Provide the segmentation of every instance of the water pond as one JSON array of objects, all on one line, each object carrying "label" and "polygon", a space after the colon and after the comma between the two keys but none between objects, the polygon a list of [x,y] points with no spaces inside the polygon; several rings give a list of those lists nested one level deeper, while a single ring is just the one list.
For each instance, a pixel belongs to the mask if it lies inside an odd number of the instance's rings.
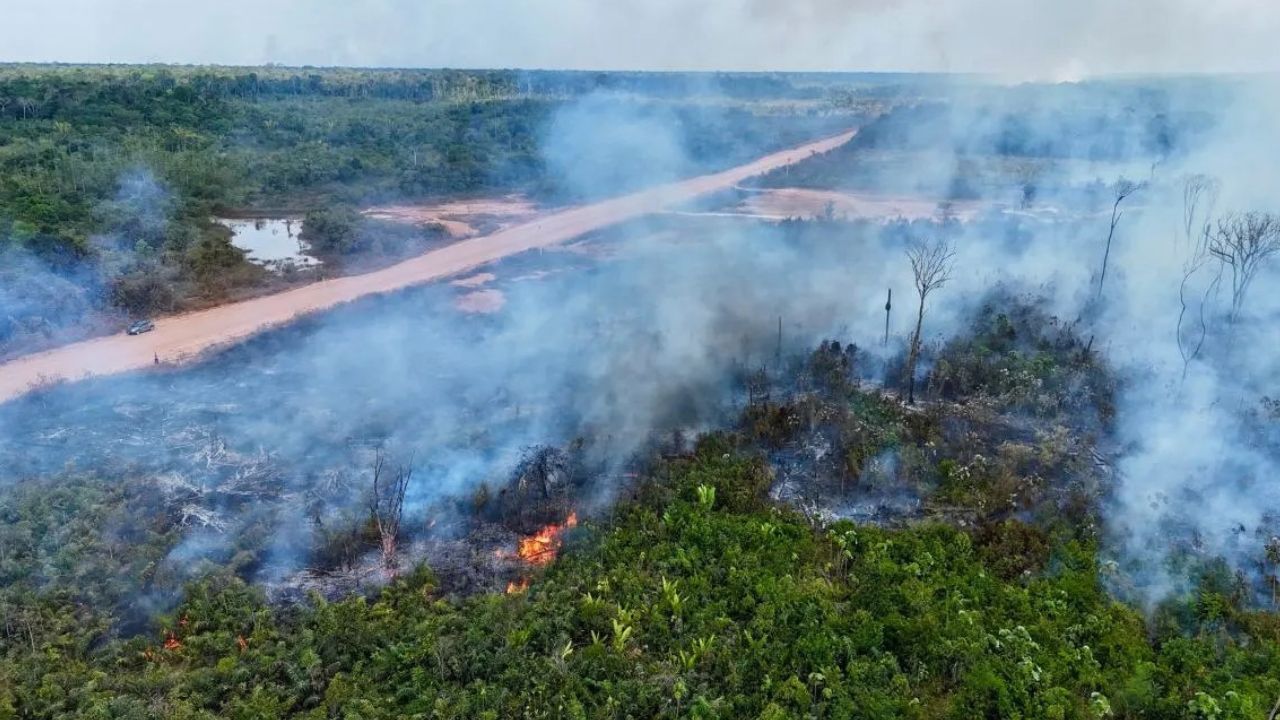
[{"label": "water pond", "polygon": [[303,224],[301,218],[215,218],[215,222],[231,230],[233,234],[231,241],[233,245],[246,251],[249,260],[262,265],[275,266],[290,264],[300,267],[318,265],[320,261],[308,254],[308,245],[300,236]]}]

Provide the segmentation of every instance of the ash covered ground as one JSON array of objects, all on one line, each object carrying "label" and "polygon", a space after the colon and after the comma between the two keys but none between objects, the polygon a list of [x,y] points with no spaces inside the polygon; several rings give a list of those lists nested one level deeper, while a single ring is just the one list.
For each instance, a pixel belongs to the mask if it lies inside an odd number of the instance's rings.
[{"label": "ash covered ground", "polygon": [[696,433],[731,424],[748,400],[743,369],[772,364],[782,342],[788,355],[841,328],[853,295],[834,290],[885,241],[876,227],[818,240],[782,229],[668,220],[641,223],[585,239],[565,249],[518,258],[456,281],[362,302],[274,331],[187,367],[52,387],[0,408],[0,463],[6,484],[68,474],[129,487],[130,499],[102,531],[132,542],[138,525],[149,526],[167,549],[140,581],[167,589],[211,569],[228,568],[288,595],[301,588],[337,594],[382,581],[366,525],[371,465],[377,456],[415,468],[405,501],[405,565],[425,558],[460,591],[500,586],[512,570],[500,551],[575,508],[587,514],[607,507],[644,450],[671,447],[670,432]]},{"label": "ash covered ground", "polygon": [[[399,552],[404,569],[423,559],[457,592],[502,587],[522,570],[512,556],[522,540],[579,513],[589,523],[657,462],[684,454],[700,434],[720,430],[769,459],[773,496],[823,521],[839,516],[887,524],[937,519],[986,532],[1013,518],[1052,528],[1061,518],[1081,540],[1104,543],[1118,564],[1115,587],[1139,600],[1162,597],[1196,564],[1224,558],[1256,596],[1275,583],[1264,556],[1276,528],[1276,500],[1264,480],[1277,455],[1274,407],[1266,400],[1275,359],[1262,349],[1277,312],[1272,265],[1262,265],[1251,303],[1235,307],[1199,237],[1226,237],[1256,200],[1240,173],[1204,182],[1215,191],[1197,206],[1187,193],[1206,152],[1173,146],[1152,149],[1117,136],[1083,154],[1090,166],[1061,161],[1081,154],[1071,143],[1039,149],[1033,175],[964,170],[916,179],[899,162],[876,170],[939,211],[916,220],[852,219],[832,205],[806,220],[723,217],[724,198],[592,236],[557,250],[522,256],[443,284],[367,300],[271,332],[187,367],[51,387],[0,408],[0,472],[9,490],[32,497],[78,486],[114,497],[91,514],[90,541],[111,558],[134,557],[120,578],[120,599],[164,604],[188,578],[227,571],[263,584],[279,599],[314,589],[334,596],[383,582],[369,497],[373,464],[410,469]],[[911,110],[849,146],[760,184],[843,188],[838,178],[899,144],[895,127],[910,127],[906,144],[970,153],[974,148],[928,131]],[[927,237],[954,244],[954,274],[928,304],[916,374],[922,403],[903,405],[900,390],[917,308],[906,250]],[[58,567],[57,541],[74,534],[53,529],[36,582],[75,584],[93,572]],[[947,211],[949,202],[976,194],[986,200],[962,215]],[[1146,179],[1106,181],[1121,166],[1146,168]],[[1185,121],[1191,146],[1208,130]],[[893,288],[897,302],[885,318],[885,293]]]}]

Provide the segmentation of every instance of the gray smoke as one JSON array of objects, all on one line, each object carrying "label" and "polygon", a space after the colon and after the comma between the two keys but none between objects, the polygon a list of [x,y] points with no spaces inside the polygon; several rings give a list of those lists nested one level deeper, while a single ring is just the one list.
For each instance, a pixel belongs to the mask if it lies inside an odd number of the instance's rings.
[{"label": "gray smoke", "polygon": [[155,259],[164,243],[173,209],[171,195],[146,168],[133,168],[120,178],[115,196],[94,208],[95,219],[103,232],[90,237],[83,247],[68,250],[63,242],[45,242],[38,227],[5,217],[0,208],[0,358],[17,349],[24,351],[79,339],[96,327],[109,327],[122,321],[111,302],[112,283],[141,264]]},{"label": "gray smoke", "polygon": [[[187,371],[79,383],[0,407],[0,465],[9,479],[53,473],[70,465],[155,484],[188,516],[189,529],[169,560],[176,565],[232,558],[245,535],[266,535],[265,577],[301,567],[314,526],[358,507],[372,447],[414,453],[420,471],[408,509],[418,526],[479,487],[503,483],[528,446],[589,439],[588,452],[611,474],[656,431],[715,427],[739,408],[732,372],[771,362],[779,319],[787,347],[806,347],[827,336],[875,347],[886,286],[908,295],[911,275],[901,251],[905,238],[948,233],[958,246],[956,277],[931,305],[925,331],[932,340],[964,332],[975,305],[995,283],[1043,294],[1059,318],[1080,319],[1124,379],[1115,439],[1119,489],[1107,512],[1110,547],[1148,600],[1176,589],[1171,562],[1188,553],[1223,557],[1251,573],[1280,504],[1270,473],[1276,462],[1275,420],[1260,419],[1259,403],[1276,371],[1277,266],[1266,266],[1242,315],[1230,329],[1223,322],[1222,296],[1210,297],[1208,351],[1184,373],[1175,334],[1186,245],[1180,241],[1182,178],[1192,173],[1212,173],[1222,185],[1216,212],[1274,209],[1274,88],[1267,83],[1200,79],[1000,88],[957,80],[940,108],[925,107],[909,122],[866,129],[857,155],[833,159],[832,179],[847,190],[913,193],[925,203],[973,202],[980,216],[970,224],[850,225],[848,242],[808,245],[787,242],[783,232],[730,223],[652,219],[563,250],[523,257],[493,267],[506,309],[493,315],[465,316],[451,306],[464,289],[442,285],[364,301],[260,337]],[[590,96],[565,108],[546,141],[546,161],[581,192],[597,192],[634,169],[655,181],[695,166],[673,116]],[[1118,227],[1106,286],[1096,292],[1114,185],[1121,176],[1141,184]],[[908,332],[909,314],[899,312],[891,331],[899,341]],[[573,144],[607,149],[598,157],[583,156]]]},{"label": "gray smoke", "polygon": [[[1010,105],[1022,129],[1044,144],[1036,154],[1071,160],[1064,175],[1034,179],[1046,187],[1030,205],[1046,204],[1077,215],[1074,221],[1054,220],[1022,237],[979,222],[968,226],[959,240],[959,272],[928,323],[945,334],[960,333],[965,303],[999,280],[1048,296],[1056,315],[1067,320],[1081,318],[1086,332],[1096,333],[1095,346],[1122,376],[1116,443],[1117,493],[1104,507],[1111,552],[1120,562],[1131,591],[1149,603],[1182,589],[1196,563],[1220,556],[1246,577],[1256,578],[1267,541],[1280,533],[1280,488],[1271,480],[1280,457],[1275,409],[1267,404],[1280,363],[1276,330],[1280,312],[1280,257],[1264,263],[1239,316],[1231,322],[1229,290],[1210,291],[1218,267],[1211,258],[1189,285],[1192,318],[1204,296],[1207,331],[1204,351],[1185,368],[1178,344],[1179,290],[1194,242],[1183,237],[1183,191],[1187,177],[1203,173],[1214,177],[1220,190],[1211,209],[1202,204],[1199,222],[1214,222],[1232,212],[1276,212],[1277,169],[1267,159],[1280,149],[1268,119],[1276,110],[1275,82],[1203,80],[1125,98],[1124,85],[1089,84],[1052,91],[1072,105],[1025,113]],[[922,174],[962,166],[975,141],[991,134],[981,121],[1003,113],[983,96],[979,112],[961,112],[956,136],[931,129],[916,144],[941,158],[925,169],[870,181],[900,187]],[[1139,185],[1118,225],[1107,283],[1098,296],[1099,275],[1116,179],[1124,176]],[[1091,135],[1062,132],[1054,117],[1076,113],[1091,103],[1103,108],[1122,98],[1124,115],[1112,115]],[[1162,148],[1142,140],[1143,133],[1116,132],[1113,124],[1149,126],[1137,98],[1162,118],[1175,141]],[[984,192],[984,199],[1006,204],[1016,202],[1016,193]],[[1098,146],[1116,150],[1086,163],[1076,162]]]}]

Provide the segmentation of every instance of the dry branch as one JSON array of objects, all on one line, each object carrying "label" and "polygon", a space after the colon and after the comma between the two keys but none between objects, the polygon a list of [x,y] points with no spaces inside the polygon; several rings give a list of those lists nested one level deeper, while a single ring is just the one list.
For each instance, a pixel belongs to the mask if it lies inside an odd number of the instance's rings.
[{"label": "dry branch", "polygon": [[413,474],[411,465],[399,465],[393,470],[388,470],[384,453],[380,449],[376,454],[373,462],[370,503],[371,518],[375,525],[380,539],[380,548],[384,569],[391,575],[395,574],[397,567],[397,546],[403,515],[404,499]]},{"label": "dry branch", "polygon": [[911,265],[919,301],[917,322],[911,341],[906,370],[906,377],[908,392],[908,404],[914,404],[915,373],[921,349],[921,337],[925,304],[928,296],[935,290],[943,286],[950,278],[952,263],[955,255],[953,246],[946,239],[940,239],[930,243],[922,242],[914,243],[906,252]]},{"label": "dry branch", "polygon": [[1280,218],[1271,213],[1247,212],[1229,215],[1219,220],[1208,245],[1209,254],[1218,260],[1224,270],[1229,270],[1231,279],[1232,299],[1230,322],[1234,324],[1243,308],[1248,290],[1263,265],[1280,250]]},{"label": "dry branch", "polygon": [[1122,179],[1117,182],[1109,229],[1099,281],[1097,297],[1101,297],[1108,267],[1109,257],[1116,229],[1123,215],[1120,205],[1125,199],[1138,190],[1139,186],[1132,182]]}]

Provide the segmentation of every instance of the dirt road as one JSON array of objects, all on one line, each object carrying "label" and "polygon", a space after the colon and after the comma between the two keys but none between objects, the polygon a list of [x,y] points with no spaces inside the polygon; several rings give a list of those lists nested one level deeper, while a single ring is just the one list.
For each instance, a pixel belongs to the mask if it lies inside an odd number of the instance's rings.
[{"label": "dirt road", "polygon": [[728,188],[746,179],[833,148],[851,139],[853,131],[767,156],[735,168],[564,211],[480,237],[464,240],[375,272],[327,280],[272,295],[157,320],[155,330],[140,336],[115,335],[93,339],[22,357],[0,364],[0,403],[47,382],[118,373],[152,366],[156,358],[165,363],[185,362],[210,349],[239,341],[273,326],[371,294],[387,292],[448,277],[514,254],[558,244],[592,231],[661,210],[676,202]]}]

